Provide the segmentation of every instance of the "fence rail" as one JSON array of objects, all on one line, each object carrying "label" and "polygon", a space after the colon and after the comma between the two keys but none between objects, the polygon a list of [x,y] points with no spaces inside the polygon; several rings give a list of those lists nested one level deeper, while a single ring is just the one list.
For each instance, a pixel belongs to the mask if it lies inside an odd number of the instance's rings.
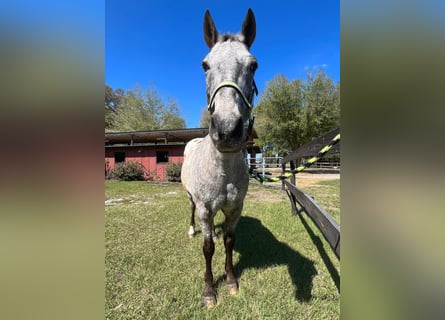
[{"label": "fence rail", "polygon": [[[300,215],[300,210],[298,210],[296,204],[300,206],[314,222],[332,248],[336,256],[340,259],[340,225],[320,206],[307,194],[298,188],[297,187],[295,181],[295,174],[290,179],[290,181],[283,180],[282,184],[283,188],[288,194],[293,212]],[[291,171],[295,169],[296,165],[301,158],[315,156],[319,150],[329,143],[339,132],[338,128],[296,150],[282,160],[282,173],[289,172],[286,169],[286,164],[289,163]],[[332,154],[339,153],[340,148],[338,142],[328,153]]]},{"label": "fence rail", "polygon": [[329,162],[319,161],[312,165],[312,168],[324,168],[335,169],[339,169],[340,167],[340,162]]},{"label": "fence rail", "polygon": [[[341,130],[338,128],[330,132],[329,132],[323,136],[308,143],[299,148],[282,159],[282,163],[286,163],[300,159],[314,156],[338,134]],[[331,154],[340,153],[340,144],[338,143],[326,154]]]},{"label": "fence rail", "polygon": [[[340,257],[340,227],[332,217],[321,207],[307,194],[288,181],[284,181],[284,183],[293,196],[292,198],[294,199],[312,219],[320,230],[327,241],[328,242],[338,258]],[[294,210],[298,213],[295,206],[293,206]]]}]

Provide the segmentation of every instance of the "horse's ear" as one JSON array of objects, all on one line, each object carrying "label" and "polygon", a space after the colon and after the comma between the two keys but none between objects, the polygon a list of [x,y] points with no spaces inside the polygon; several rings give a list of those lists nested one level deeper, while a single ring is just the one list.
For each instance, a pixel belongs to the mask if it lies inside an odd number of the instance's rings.
[{"label": "horse's ear", "polygon": [[244,42],[249,49],[255,39],[256,33],[256,22],[255,17],[252,10],[249,8],[243,23],[242,26],[242,32],[241,32],[244,37]]},{"label": "horse's ear", "polygon": [[206,10],[204,18],[204,38],[206,43],[210,49],[214,46],[217,41],[218,35],[218,33],[212,18],[210,14],[209,10]]}]

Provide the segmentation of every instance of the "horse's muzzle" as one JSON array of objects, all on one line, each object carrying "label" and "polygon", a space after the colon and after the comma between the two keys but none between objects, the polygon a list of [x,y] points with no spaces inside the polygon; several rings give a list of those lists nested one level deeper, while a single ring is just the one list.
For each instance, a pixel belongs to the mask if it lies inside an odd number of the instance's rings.
[{"label": "horse's muzzle", "polygon": [[244,123],[242,118],[240,117],[235,121],[221,121],[215,113],[211,118],[209,133],[217,149],[221,152],[237,152],[241,150],[245,141],[244,136]]}]

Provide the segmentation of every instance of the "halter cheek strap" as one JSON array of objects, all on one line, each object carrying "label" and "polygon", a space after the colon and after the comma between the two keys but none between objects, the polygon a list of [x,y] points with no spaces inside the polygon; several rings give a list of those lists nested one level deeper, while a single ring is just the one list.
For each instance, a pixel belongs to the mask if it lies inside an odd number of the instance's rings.
[{"label": "halter cheek strap", "polygon": [[252,133],[253,129],[253,128],[255,117],[251,117],[253,118],[249,118],[247,126],[247,131],[246,142],[248,141]]}]

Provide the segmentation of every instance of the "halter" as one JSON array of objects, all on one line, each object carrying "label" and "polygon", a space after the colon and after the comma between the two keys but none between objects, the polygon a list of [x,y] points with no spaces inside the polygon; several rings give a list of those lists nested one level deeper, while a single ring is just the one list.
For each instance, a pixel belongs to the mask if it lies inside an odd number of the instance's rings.
[{"label": "halter", "polygon": [[[228,80],[224,80],[217,86],[212,95],[210,99],[208,106],[208,111],[212,114],[213,112],[212,107],[216,94],[221,88],[226,87],[231,87],[235,89],[239,93],[242,98],[243,102],[246,104],[250,111],[253,109],[253,102],[254,94],[258,96],[258,90],[254,80],[251,93],[249,101],[246,97],[239,86],[235,82]],[[247,127],[248,133],[246,137],[246,143],[249,138],[252,132],[255,117],[250,117],[243,126]]]},{"label": "halter", "polygon": [[212,113],[213,113],[212,106],[216,95],[219,90],[224,87],[231,87],[235,89],[240,95],[241,96],[243,101],[251,111],[253,107],[253,98],[254,94],[258,96],[258,90],[256,86],[255,81],[253,81],[253,83],[251,95],[249,101],[246,97],[239,86],[234,82],[229,80],[225,80],[218,85],[214,91],[210,99],[210,101],[208,105],[208,111]]}]

